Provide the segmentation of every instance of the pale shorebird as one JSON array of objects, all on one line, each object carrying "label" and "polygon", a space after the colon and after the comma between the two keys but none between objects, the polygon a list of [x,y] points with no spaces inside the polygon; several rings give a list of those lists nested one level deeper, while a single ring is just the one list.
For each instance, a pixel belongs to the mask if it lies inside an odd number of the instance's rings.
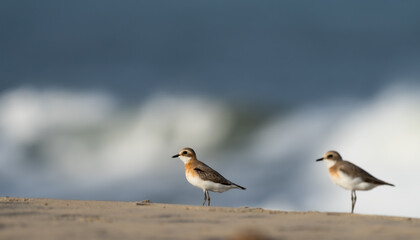
[{"label": "pale shorebird", "polygon": [[394,186],[394,185],[383,181],[376,178],[361,168],[350,162],[343,160],[339,153],[335,151],[327,151],[323,157],[316,160],[317,161],[324,161],[329,169],[329,174],[332,181],[339,186],[347,190],[351,190],[351,194],[352,208],[351,213],[353,213],[356,201],[356,190],[370,190],[378,186],[383,185],[387,185]]},{"label": "pale shorebird", "polygon": [[234,183],[228,180],[216,171],[197,159],[196,154],[192,148],[184,148],[180,150],[180,152],[171,158],[176,158],[178,157],[184,162],[186,179],[194,186],[199,188],[203,190],[204,194],[204,200],[202,205],[204,206],[206,201],[208,202],[208,206],[210,206],[210,196],[208,191],[217,192],[221,193],[233,188],[245,190],[245,188]]}]

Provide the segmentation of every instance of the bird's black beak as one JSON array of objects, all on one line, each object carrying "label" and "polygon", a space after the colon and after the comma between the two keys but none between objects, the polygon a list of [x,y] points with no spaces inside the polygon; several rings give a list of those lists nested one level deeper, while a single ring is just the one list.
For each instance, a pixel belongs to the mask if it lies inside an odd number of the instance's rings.
[{"label": "bird's black beak", "polygon": [[179,154],[175,154],[177,155],[172,156],[172,158],[176,158],[179,157]]},{"label": "bird's black beak", "polygon": [[316,161],[321,161],[325,158],[321,157],[323,158],[316,159]]}]

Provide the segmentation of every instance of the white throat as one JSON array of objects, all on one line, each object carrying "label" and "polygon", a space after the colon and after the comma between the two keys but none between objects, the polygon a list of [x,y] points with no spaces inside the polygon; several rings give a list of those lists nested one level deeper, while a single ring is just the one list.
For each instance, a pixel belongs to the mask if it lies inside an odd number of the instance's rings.
[{"label": "white throat", "polygon": [[324,161],[328,168],[329,168],[335,165],[336,161],[327,159],[322,160]]},{"label": "white throat", "polygon": [[179,156],[179,157],[184,163],[185,164],[189,163],[189,162],[191,159],[191,157],[183,156]]}]

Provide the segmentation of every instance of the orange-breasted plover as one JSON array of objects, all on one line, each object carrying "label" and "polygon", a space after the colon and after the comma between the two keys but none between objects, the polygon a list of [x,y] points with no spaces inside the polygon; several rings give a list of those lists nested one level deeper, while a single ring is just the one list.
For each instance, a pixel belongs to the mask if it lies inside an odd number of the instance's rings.
[{"label": "orange-breasted plover", "polygon": [[204,200],[202,205],[204,206],[206,201],[208,202],[208,207],[210,204],[210,196],[208,191],[217,192],[221,193],[233,188],[245,190],[245,188],[234,183],[228,180],[216,171],[197,159],[196,154],[192,148],[184,148],[180,150],[180,152],[171,158],[176,158],[178,157],[184,162],[186,179],[194,186],[199,188],[204,191]]},{"label": "orange-breasted plover", "polygon": [[343,160],[339,153],[335,151],[327,151],[323,157],[316,160],[317,161],[324,161],[329,169],[329,174],[332,181],[339,186],[347,190],[351,190],[351,194],[352,208],[351,213],[353,213],[356,201],[356,190],[370,190],[378,186],[383,185],[387,185],[394,186],[394,185],[383,181],[376,178],[361,168],[350,162]]}]

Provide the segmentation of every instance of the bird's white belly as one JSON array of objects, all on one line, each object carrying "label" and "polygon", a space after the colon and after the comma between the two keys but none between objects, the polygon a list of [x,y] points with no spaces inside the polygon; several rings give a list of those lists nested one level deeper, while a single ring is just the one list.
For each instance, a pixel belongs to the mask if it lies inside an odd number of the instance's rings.
[{"label": "bird's white belly", "polygon": [[336,184],[345,189],[350,190],[369,190],[377,186],[376,184],[369,183],[365,182],[359,177],[353,178],[344,173],[340,171],[338,173],[339,176],[331,176],[332,181]]},{"label": "bird's white belly", "polygon": [[193,176],[189,175],[186,175],[188,182],[194,186],[204,190],[206,190],[214,192],[224,192],[232,188],[232,186],[230,185],[225,185],[209,181],[205,181],[198,177]]}]

